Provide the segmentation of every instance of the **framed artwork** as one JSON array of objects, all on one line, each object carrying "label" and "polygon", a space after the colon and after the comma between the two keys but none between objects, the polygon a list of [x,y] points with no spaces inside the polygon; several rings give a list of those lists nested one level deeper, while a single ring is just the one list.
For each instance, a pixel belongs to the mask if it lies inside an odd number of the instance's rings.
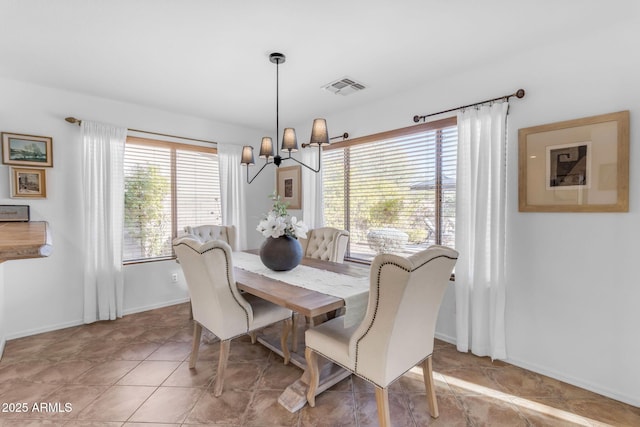
[{"label": "framed artwork", "polygon": [[288,209],[301,209],[301,167],[299,166],[283,167],[279,167],[277,170],[277,192],[283,202],[288,202]]},{"label": "framed artwork", "polygon": [[4,164],[20,166],[49,167],[53,167],[52,137],[47,137],[6,133],[1,134],[2,140],[2,160]]},{"label": "framed artwork", "polygon": [[602,115],[519,129],[519,212],[628,212],[629,168],[629,110]]},{"label": "framed artwork", "polygon": [[30,209],[29,205],[0,205],[0,222],[28,222],[30,219]]},{"label": "framed artwork", "polygon": [[46,169],[24,168],[11,167],[11,197],[16,198],[46,198]]}]

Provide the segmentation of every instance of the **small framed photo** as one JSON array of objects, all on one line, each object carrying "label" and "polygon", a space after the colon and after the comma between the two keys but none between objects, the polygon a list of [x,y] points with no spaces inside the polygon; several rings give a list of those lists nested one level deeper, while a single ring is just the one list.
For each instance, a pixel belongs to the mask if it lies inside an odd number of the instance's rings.
[{"label": "small framed photo", "polygon": [[53,167],[52,137],[48,137],[16,134],[3,132],[1,135],[2,139],[2,160],[4,164],[20,166],[49,167]]},{"label": "small framed photo", "polygon": [[288,203],[288,209],[301,209],[301,166],[292,166],[290,167],[279,167],[277,170],[277,192],[283,202]]},{"label": "small framed photo", "polygon": [[46,198],[46,169],[24,168],[11,167],[11,198]]},{"label": "small framed photo", "polygon": [[519,212],[629,212],[629,110],[619,112],[519,129]]},{"label": "small framed photo", "polygon": [[29,205],[0,205],[0,222],[29,222],[30,218],[30,209]]}]

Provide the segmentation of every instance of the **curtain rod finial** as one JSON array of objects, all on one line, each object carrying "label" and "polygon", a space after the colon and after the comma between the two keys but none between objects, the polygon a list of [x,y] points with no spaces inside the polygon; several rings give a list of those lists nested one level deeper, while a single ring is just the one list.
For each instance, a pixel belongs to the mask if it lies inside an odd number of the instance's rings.
[{"label": "curtain rod finial", "polygon": [[76,124],[80,125],[81,124],[81,120],[78,119],[73,117],[66,117],[65,120],[66,121],[72,124]]},{"label": "curtain rod finial", "polygon": [[525,96],[525,91],[524,89],[520,89],[515,93],[516,97],[521,99],[522,98]]}]

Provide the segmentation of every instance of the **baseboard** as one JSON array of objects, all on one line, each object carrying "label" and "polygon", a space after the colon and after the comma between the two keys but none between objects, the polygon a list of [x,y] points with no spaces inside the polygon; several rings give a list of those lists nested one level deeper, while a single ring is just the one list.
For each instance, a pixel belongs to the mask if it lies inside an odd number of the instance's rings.
[{"label": "baseboard", "polygon": [[456,345],[456,338],[448,335],[443,334],[436,332],[434,337],[440,340],[451,344]]},{"label": "baseboard", "polygon": [[138,313],[160,308],[171,306],[191,301],[189,297],[185,297],[170,301],[167,301],[155,304],[137,307],[128,308],[123,311],[123,314],[126,315]]},{"label": "baseboard", "polygon": [[83,321],[81,319],[77,320],[53,325],[16,332],[11,334],[6,337],[7,340],[10,340],[38,334],[76,326],[82,325]]},{"label": "baseboard", "polygon": [[[6,340],[10,340],[39,334],[67,328],[85,324],[82,319],[78,319],[78,320],[51,325],[45,327],[37,328],[15,332],[7,336]],[[122,312],[126,315],[174,305],[184,303],[189,301],[189,297],[141,307],[130,308]],[[3,340],[2,343],[2,350],[4,348],[5,340]],[[2,353],[0,351],[0,358]]]},{"label": "baseboard", "polygon": [[[564,375],[556,371],[547,369],[539,365],[530,363],[519,359],[507,358],[506,363],[540,374],[548,376],[555,379],[575,386],[613,399],[633,406],[640,407],[640,400],[638,397],[628,396],[601,386],[575,378]],[[454,345],[456,345],[456,338],[436,332],[435,337],[438,339]]]},{"label": "baseboard", "polygon": [[553,370],[550,370],[538,365],[526,362],[521,360],[508,358],[506,362],[530,371],[538,373],[581,388],[613,399],[636,407],[640,407],[640,400],[638,397],[628,396],[601,386],[568,376]]}]

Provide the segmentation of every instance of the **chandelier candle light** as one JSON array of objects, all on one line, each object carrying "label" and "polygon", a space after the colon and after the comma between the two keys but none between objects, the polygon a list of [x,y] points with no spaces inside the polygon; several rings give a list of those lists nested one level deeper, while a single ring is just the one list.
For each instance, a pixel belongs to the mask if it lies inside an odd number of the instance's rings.
[{"label": "chandelier candle light", "polygon": [[[273,164],[278,168],[283,161],[292,160],[316,173],[320,171],[321,150],[323,144],[329,144],[330,140],[327,129],[326,120],[320,118],[314,120],[312,127],[311,137],[308,144],[303,144],[303,147],[309,146],[318,147],[318,168],[315,169],[311,167],[291,156],[291,152],[296,152],[298,149],[297,139],[295,129],[291,128],[284,128],[281,148],[283,152],[288,151],[288,157],[284,157],[280,156],[280,149],[276,143],[276,152],[274,157],[273,143],[271,137],[263,137],[261,142],[259,158],[265,158],[265,163],[258,171],[253,178],[249,179],[249,166],[255,164],[252,146],[243,146],[241,161],[242,164],[247,166],[247,181],[249,185],[268,164]],[[268,56],[271,62],[276,64],[276,138],[278,137],[279,131],[279,65],[285,62],[286,56],[280,53],[272,53]]]}]

